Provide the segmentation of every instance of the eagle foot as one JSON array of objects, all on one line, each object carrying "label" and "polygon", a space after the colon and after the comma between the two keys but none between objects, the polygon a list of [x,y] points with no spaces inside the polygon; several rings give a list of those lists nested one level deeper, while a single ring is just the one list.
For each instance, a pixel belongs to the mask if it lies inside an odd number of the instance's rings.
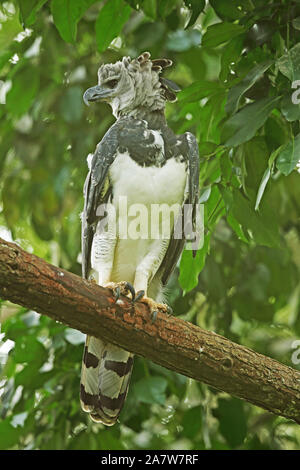
[{"label": "eagle foot", "polygon": [[145,303],[149,307],[151,316],[151,323],[155,322],[157,317],[158,311],[161,311],[169,316],[173,313],[172,309],[168,305],[163,303],[159,303],[155,301],[149,297],[145,296],[141,297],[141,302]]},{"label": "eagle foot", "polygon": [[113,294],[115,298],[116,303],[119,299],[121,295],[128,296],[129,292],[131,295],[131,300],[135,302],[135,290],[133,286],[128,282],[124,281],[122,281],[117,283],[113,282],[108,282],[105,286],[113,291]]}]

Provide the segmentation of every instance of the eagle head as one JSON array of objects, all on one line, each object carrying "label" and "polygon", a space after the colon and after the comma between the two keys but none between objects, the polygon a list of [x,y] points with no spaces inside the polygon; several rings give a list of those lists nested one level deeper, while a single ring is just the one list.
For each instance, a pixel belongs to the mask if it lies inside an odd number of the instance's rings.
[{"label": "eagle head", "polygon": [[113,64],[105,64],[100,67],[98,71],[98,85],[97,85],[86,90],[83,96],[84,101],[88,106],[90,102],[99,101],[103,101],[107,102],[111,105],[114,115],[117,117],[124,115],[133,115],[140,107],[147,108],[151,111],[163,110],[165,106],[165,101],[175,101],[176,97],[174,92],[181,90],[175,83],[159,76],[163,69],[172,65],[172,61],[168,59],[162,59],[150,60],[150,52],[145,52],[137,58],[123,57],[123,59]]}]

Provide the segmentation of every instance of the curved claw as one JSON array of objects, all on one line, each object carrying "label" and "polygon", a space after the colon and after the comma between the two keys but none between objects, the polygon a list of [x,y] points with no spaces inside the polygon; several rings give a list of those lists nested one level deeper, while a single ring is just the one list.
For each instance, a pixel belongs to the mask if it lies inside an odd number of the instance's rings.
[{"label": "curved claw", "polygon": [[121,291],[119,286],[117,286],[114,291],[115,302],[117,302],[119,300]]},{"label": "curved claw", "polygon": [[109,288],[113,291],[113,295],[115,299],[115,303],[116,302],[120,299],[121,295],[125,295],[126,297],[129,292],[131,293],[131,301],[134,301],[135,297],[135,290],[133,286],[128,282],[124,281],[116,283],[115,282],[111,282],[107,283],[105,287]]},{"label": "curved claw", "polygon": [[128,282],[126,282],[125,286],[127,290],[131,293],[132,297],[132,301],[134,302],[135,301],[135,297],[136,295],[134,287]]},{"label": "curved claw", "polygon": [[141,291],[138,291],[133,302],[136,302],[143,298],[145,294],[145,291],[143,290],[139,290]]},{"label": "curved claw", "polygon": [[156,321],[157,317],[158,311],[153,311],[151,314],[151,322],[152,324]]},{"label": "curved claw", "polygon": [[172,308],[168,305],[167,306],[167,315],[172,315],[173,313],[173,312]]}]

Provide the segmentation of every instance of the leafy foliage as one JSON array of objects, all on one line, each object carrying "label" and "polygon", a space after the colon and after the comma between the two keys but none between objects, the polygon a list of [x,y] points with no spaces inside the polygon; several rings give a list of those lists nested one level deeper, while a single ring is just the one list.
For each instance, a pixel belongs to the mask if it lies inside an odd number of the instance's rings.
[{"label": "leafy foliage", "polygon": [[[135,56],[148,49],[154,57],[170,57],[175,63],[168,76],[182,87],[177,103],[167,106],[168,121],[176,133],[194,132],[199,142],[201,201],[204,206],[205,230],[203,247],[193,259],[189,250],[183,253],[179,270],[170,281],[170,300],[176,315],[291,365],[292,343],[300,334],[299,296],[300,243],[299,232],[300,180],[295,168],[300,157],[299,140],[299,105],[292,102],[293,82],[300,78],[299,29],[300,5],[294,0],[195,1],[189,0],[110,0],[99,2],[88,0],[12,0],[0,3],[0,121],[0,162],[2,202],[0,206],[0,236],[10,236],[27,250],[80,275],[80,213],[82,209],[82,189],[87,167],[85,159],[114,120],[106,105],[83,108],[82,91],[94,84],[99,63],[114,61],[124,55]],[[0,447],[4,449],[125,449],[129,448],[178,449],[276,449],[299,448],[300,434],[295,424],[141,359],[136,358],[131,387],[120,424],[109,430],[89,422],[79,408],[79,378],[84,337],[80,333],[10,303],[1,301],[2,340],[4,345],[0,349],[0,396],[1,402]],[[3,351],[9,346],[11,350],[5,359]]]}]

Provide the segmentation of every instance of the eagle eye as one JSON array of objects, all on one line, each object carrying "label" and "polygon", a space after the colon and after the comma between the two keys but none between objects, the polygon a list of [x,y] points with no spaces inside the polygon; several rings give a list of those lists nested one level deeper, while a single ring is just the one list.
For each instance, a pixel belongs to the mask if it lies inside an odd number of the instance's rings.
[{"label": "eagle eye", "polygon": [[107,87],[112,89],[116,87],[118,83],[118,80],[117,79],[114,79],[107,81],[105,84]]}]

